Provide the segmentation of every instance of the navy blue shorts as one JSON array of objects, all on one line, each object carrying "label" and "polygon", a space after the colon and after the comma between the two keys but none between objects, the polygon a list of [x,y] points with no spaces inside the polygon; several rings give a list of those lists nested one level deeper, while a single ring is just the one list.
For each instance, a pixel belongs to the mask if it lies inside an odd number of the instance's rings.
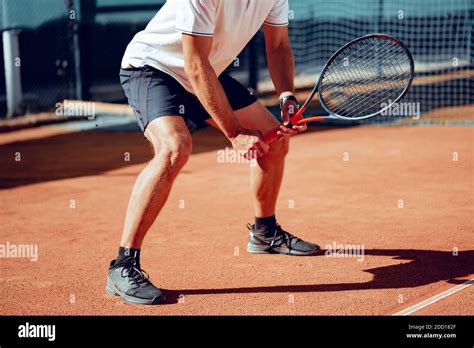
[{"label": "navy blue shorts", "polygon": [[[140,128],[144,131],[149,123],[155,119],[165,116],[174,116],[183,117],[191,133],[210,125],[205,121],[211,118],[196,96],[186,90],[179,82],[169,75],[161,71],[148,66],[140,68],[126,69],[120,69],[120,78],[121,84],[136,117]],[[256,102],[256,97],[251,94],[250,91],[236,80],[226,73],[219,75],[219,80],[222,85],[231,106],[234,111],[244,108]]]}]

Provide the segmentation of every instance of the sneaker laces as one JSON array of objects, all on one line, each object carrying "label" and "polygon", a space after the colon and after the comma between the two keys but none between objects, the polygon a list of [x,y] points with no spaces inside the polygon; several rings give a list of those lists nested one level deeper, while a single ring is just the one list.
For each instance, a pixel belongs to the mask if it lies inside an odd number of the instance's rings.
[{"label": "sneaker laces", "polygon": [[[121,274],[122,278],[127,278],[132,281],[137,285],[146,284],[150,284],[148,273],[141,268],[137,263],[135,259],[128,260],[114,266],[123,267]],[[123,272],[127,272],[126,274]]]},{"label": "sneaker laces", "polygon": [[[292,243],[294,240],[296,245],[301,239],[295,236],[290,233],[283,230],[279,224],[276,224],[275,230],[272,238],[270,243],[270,247],[276,246],[280,246],[284,243],[290,250],[292,247]],[[280,242],[280,244],[275,244],[276,242]]]},{"label": "sneaker laces", "polygon": [[[293,240],[296,245],[301,239],[295,236],[288,232],[284,231],[278,223],[277,223],[272,237],[268,237],[265,236],[264,240],[261,240],[267,243],[269,240],[271,238],[270,245],[270,247],[278,247],[284,244],[285,244],[291,251]],[[249,223],[247,226],[249,230],[252,230],[253,226]],[[255,233],[253,233],[253,234],[255,238]],[[256,238],[260,240],[262,239],[260,238]],[[279,244],[275,243],[279,242]]]}]

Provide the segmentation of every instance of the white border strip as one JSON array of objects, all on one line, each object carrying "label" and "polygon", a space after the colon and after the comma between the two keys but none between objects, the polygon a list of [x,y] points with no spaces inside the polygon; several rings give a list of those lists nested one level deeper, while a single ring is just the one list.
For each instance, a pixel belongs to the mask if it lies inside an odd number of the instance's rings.
[{"label": "white border strip", "polygon": [[403,310],[397,313],[393,314],[393,316],[406,316],[411,314],[438,301],[462,290],[474,284],[474,278],[464,283],[456,286],[441,293],[421,302]]}]

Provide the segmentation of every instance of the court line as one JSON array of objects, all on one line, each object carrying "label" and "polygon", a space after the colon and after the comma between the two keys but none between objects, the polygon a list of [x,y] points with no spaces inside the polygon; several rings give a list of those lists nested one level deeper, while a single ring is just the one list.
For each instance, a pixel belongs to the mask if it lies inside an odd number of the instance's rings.
[{"label": "court line", "polygon": [[411,314],[436,302],[440,301],[440,300],[456,293],[474,284],[474,279],[471,279],[462,284],[460,284],[452,288],[438,294],[428,299],[418,303],[399,312],[392,315],[394,316],[406,316]]}]

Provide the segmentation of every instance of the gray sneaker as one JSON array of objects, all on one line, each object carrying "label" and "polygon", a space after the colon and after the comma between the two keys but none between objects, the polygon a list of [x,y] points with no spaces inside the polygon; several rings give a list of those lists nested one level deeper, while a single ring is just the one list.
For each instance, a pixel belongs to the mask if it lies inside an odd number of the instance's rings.
[{"label": "gray sneaker", "polygon": [[143,270],[137,264],[133,258],[128,258],[117,264],[115,259],[111,262],[107,277],[106,291],[109,295],[120,296],[124,301],[135,304],[149,305],[165,303],[165,296],[162,290],[159,289],[152,284],[147,273]]},{"label": "gray sneaker", "polygon": [[297,237],[285,231],[277,224],[276,228],[268,233],[260,233],[256,231],[254,225],[247,224],[247,226],[250,231],[249,244],[248,242],[247,251],[251,253],[262,254],[283,254],[299,256],[308,256],[317,255],[322,252],[318,245],[304,241]]}]

